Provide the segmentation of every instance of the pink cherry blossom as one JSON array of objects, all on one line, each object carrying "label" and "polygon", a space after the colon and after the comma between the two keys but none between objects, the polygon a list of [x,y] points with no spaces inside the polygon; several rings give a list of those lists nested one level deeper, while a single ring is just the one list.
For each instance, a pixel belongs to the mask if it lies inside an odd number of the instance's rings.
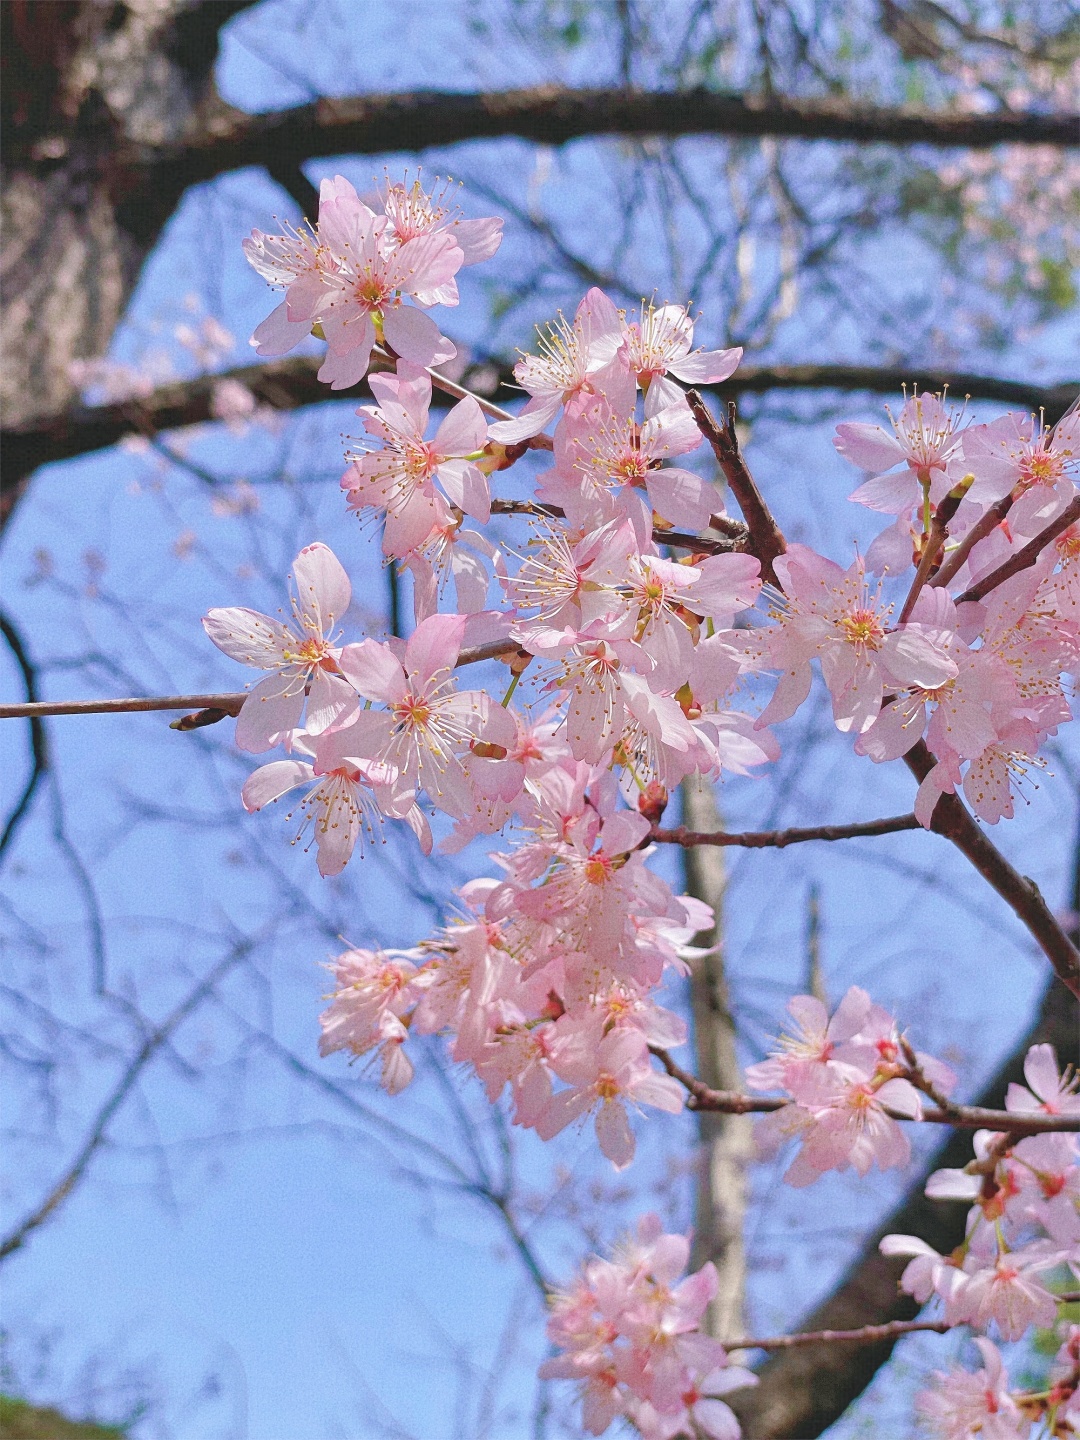
[{"label": "pink cherry blossom", "polygon": [[1050,1044],[1041,1044],[1030,1047],[1025,1060],[1024,1072],[1028,1088],[1011,1082],[1006,1093],[1005,1108],[1018,1113],[1080,1114],[1080,1078],[1067,1067],[1064,1074],[1059,1070],[1056,1052]]},{"label": "pink cherry blossom", "polygon": [[626,1102],[647,1104],[675,1114],[682,1110],[684,1093],[676,1081],[657,1073],[650,1064],[646,1042],[638,1030],[618,1028],[597,1042],[595,1032],[584,1029],[561,1046],[552,1060],[553,1071],[571,1087],[554,1095],[535,1124],[541,1139],[549,1139],[571,1123],[595,1111],[596,1136],[601,1150],[617,1169],[624,1169],[634,1157],[635,1143],[626,1112]]},{"label": "pink cherry blossom", "polygon": [[836,448],[846,458],[863,470],[873,472],[874,477],[858,488],[850,498],[875,510],[898,515],[909,513],[922,499],[925,492],[936,506],[963,472],[952,478],[951,471],[960,454],[960,431],[964,415],[946,406],[938,395],[915,392],[892,423],[892,436],[879,425],[846,422],[837,427]]},{"label": "pink cherry blossom", "polygon": [[412,1079],[413,1067],[402,1047],[408,1033],[402,1021],[410,1002],[409,988],[417,973],[417,952],[378,952],[351,950],[339,956],[332,966],[337,987],[330,1006],[320,1017],[320,1054],[325,1056],[341,1049],[359,1057],[378,1046],[382,1064],[382,1085],[391,1094],[398,1094]]},{"label": "pink cherry blossom", "polygon": [[1030,1423],[1015,1403],[1009,1391],[1009,1380],[997,1348],[989,1340],[977,1338],[975,1342],[983,1358],[983,1368],[974,1373],[955,1368],[947,1373],[937,1372],[933,1389],[920,1392],[916,1399],[916,1407],[920,1415],[932,1428],[939,1440],[1005,1440],[1025,1440],[1030,1432]]},{"label": "pink cherry blossom", "polygon": [[839,729],[860,734],[871,727],[879,716],[886,685],[935,689],[958,675],[958,668],[931,630],[914,622],[892,631],[887,628],[892,609],[867,591],[861,558],[846,570],[800,545],[794,545],[774,563],[786,596],[783,608],[776,612],[779,626],[759,633],[763,665],[782,671],[774,696],[758,721],[762,725],[790,717],[808,695],[811,682],[810,659],[817,657],[832,697],[834,717]]},{"label": "pink cherry blossom", "polygon": [[[369,382],[380,403],[379,407],[363,407],[358,411],[369,434],[383,441],[383,448],[356,456],[340,482],[352,509],[372,508],[385,514],[383,548],[386,555],[400,558],[425,543],[434,528],[453,524],[447,500],[485,524],[491,512],[487,479],[469,457],[481,451],[486,441],[486,423],[476,400],[468,396],[451,409],[430,441],[425,440],[432,389],[430,378],[422,368],[401,361],[396,375],[372,374]],[[433,487],[436,478],[442,486],[442,494]]]},{"label": "pink cherry blossom", "polygon": [[342,651],[330,642],[336,625],[350,607],[351,586],[342,565],[325,545],[313,544],[301,551],[292,565],[295,590],[291,603],[295,628],[260,613],[239,607],[210,610],[203,621],[204,630],[219,649],[237,661],[272,673],[256,685],[245,702],[237,722],[236,742],[243,749],[257,753],[270,749],[298,727],[307,702],[307,730],[315,735],[357,708],[356,694],[342,677],[336,660]]},{"label": "pink cherry blossom", "polygon": [[743,357],[741,347],[720,351],[692,350],[694,324],[686,307],[670,304],[659,306],[643,302],[639,318],[626,323],[618,353],[621,361],[636,378],[645,394],[645,417],[651,418],[667,406],[686,403],[682,391],[666,376],[670,374],[692,385],[718,383],[730,377]]},{"label": "pink cherry blossom", "polygon": [[[342,648],[339,663],[343,673],[361,696],[387,705],[386,712],[364,712],[364,718],[383,725],[376,754],[367,733],[355,726],[360,758],[374,758],[401,779],[401,796],[390,813],[411,809],[417,787],[424,789],[435,806],[456,814],[470,802],[470,789],[461,758],[473,740],[479,737],[492,709],[489,698],[481,692],[457,692],[453,672],[465,630],[465,616],[435,615],[420,623],[407,643],[401,660],[390,647],[370,639]],[[345,730],[343,744],[347,750],[349,733]]]},{"label": "pink cherry blossom", "polygon": [[538,330],[540,355],[525,355],[515,367],[515,378],[531,397],[519,416],[511,421],[500,421],[488,428],[490,437],[503,445],[514,444],[538,434],[556,415],[562,406],[571,405],[594,393],[591,384],[592,377],[611,363],[622,337],[621,321],[615,306],[603,292],[595,287],[589,290],[578,307],[573,322],[569,325],[561,316],[550,328]]}]

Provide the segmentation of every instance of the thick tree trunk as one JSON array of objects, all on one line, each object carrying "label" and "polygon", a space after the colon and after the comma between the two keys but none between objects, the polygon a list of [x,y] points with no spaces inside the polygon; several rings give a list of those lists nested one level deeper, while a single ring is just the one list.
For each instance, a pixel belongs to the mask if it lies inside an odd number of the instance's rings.
[{"label": "thick tree trunk", "polygon": [[[744,1315],[746,1268],[743,1231],[746,1206],[746,1172],[753,1155],[751,1117],[703,1112],[698,1117],[701,1148],[696,1195],[693,1267],[712,1261],[718,1271],[719,1291],[708,1315],[708,1330],[716,1339],[729,1339],[746,1331]],[[725,877],[724,852],[712,846],[684,850],[686,892],[712,906],[717,917],[713,929],[695,937],[695,944],[715,949],[695,964],[690,982],[696,1074],[713,1088],[740,1091],[742,1086],[736,1051],[736,1026],[729,1004],[721,940]],[[693,830],[712,831],[722,828],[711,782],[692,777],[681,786],[683,823]]]},{"label": "thick tree trunk", "polygon": [[0,396],[6,427],[58,414],[70,405],[77,390],[70,373],[72,361],[98,356],[106,350],[143,262],[164,222],[126,182],[115,161],[120,148],[156,149],[181,142],[210,93],[219,26],[251,0],[162,0],[105,4],[82,0],[45,5],[9,0],[0,9],[3,26],[5,148],[0,187],[0,336],[4,357]]}]

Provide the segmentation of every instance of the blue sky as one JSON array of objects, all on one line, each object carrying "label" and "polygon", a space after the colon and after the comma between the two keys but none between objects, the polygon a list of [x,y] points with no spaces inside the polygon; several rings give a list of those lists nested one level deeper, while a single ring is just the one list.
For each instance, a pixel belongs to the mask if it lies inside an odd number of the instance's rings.
[{"label": "blue sky", "polygon": [[[94,1399],[107,1418],[140,1394],[152,1400],[139,1440],[334,1440],[338,1437],[522,1435],[530,1423],[535,1365],[544,1352],[537,1297],[490,1209],[446,1188],[414,1140],[438,1142],[460,1160],[473,1133],[494,1147],[469,1087],[458,1119],[432,1072],[394,1103],[340,1060],[317,1060],[314,1025],[336,939],[408,944],[424,935],[452,882],[484,863],[482,849],[430,871],[400,835],[337,882],[322,884],[275,814],[243,818],[236,796],[248,763],[231,749],[227,727],[180,738],[155,717],[59,719],[51,727],[64,825],[52,789],[40,796],[7,873],[4,977],[73,1028],[53,1032],[58,1121],[44,1099],[20,1115],[4,1206],[16,1218],[62,1166],[132,1035],[121,1009],[93,995],[95,968],[106,967],[108,988],[160,1016],[231,941],[273,926],[251,967],[239,967],[139,1086],[86,1183],[8,1268],[3,1305],[16,1375],[41,1400]],[[182,442],[190,460],[257,483],[258,516],[230,515],[192,473],[157,456],[111,452],[41,472],[4,545],[5,601],[46,668],[48,696],[238,688],[240,673],[204,641],[197,618],[215,603],[277,608],[291,556],[314,538],[332,544],[355,579],[354,621],[377,634],[385,622],[386,589],[370,537],[344,515],[338,488],[342,433],[358,426],[346,403],[296,416],[281,435],[229,436],[216,426]],[[1011,916],[937,838],[901,835],[852,846],[733,857],[727,919],[733,990],[755,1055],[803,978],[806,893],[821,884],[827,985],[834,999],[856,982],[904,1017],[924,1047],[954,1061],[970,1085],[989,1072],[1024,1023],[1047,969]],[[227,99],[254,109],[299,103],[314,94],[439,83],[447,54],[472,67],[458,83],[530,83],[546,75],[520,45],[477,47],[459,8],[418,3],[303,6],[272,0],[226,30],[220,82]],[[149,264],[112,354],[134,364],[160,349],[181,374],[192,365],[171,336],[177,321],[213,313],[239,338],[228,365],[249,360],[245,338],[273,301],[240,256],[240,238],[286,204],[264,174],[242,171],[187,196]],[[690,1123],[649,1122],[627,1185],[596,1161],[587,1133],[544,1148],[529,1134],[514,1139],[519,1186],[528,1195],[574,1176],[530,1225],[548,1272],[568,1275],[590,1226],[608,1239],[627,1218],[657,1204],[685,1223]],[[782,1189],[775,1165],[756,1171],[751,1328],[779,1330],[827,1289],[844,1265],[854,1231],[891,1203],[903,1181],[824,1180],[810,1198]],[[857,764],[817,707],[780,730],[786,756],[765,780],[727,782],[720,801],[731,826],[882,816],[910,808],[912,785],[904,767]],[[872,517],[843,503],[854,479],[830,445],[833,419],[879,416],[878,402],[792,401],[804,423],[763,416],[746,451],[788,534],[843,557],[874,534]],[[1063,900],[1075,808],[1076,744],[1067,736],[1065,752],[1001,842],[1056,903]],[[552,158],[540,178],[584,245],[608,223],[604,146],[579,146]],[[539,164],[530,146],[503,141],[470,146],[453,160],[526,201]],[[486,277],[468,271],[452,332],[480,351],[527,341],[520,316],[489,340]],[[1074,359],[1075,323],[984,362],[1006,374],[1065,374]],[[892,1373],[833,1434],[848,1440],[880,1412],[881,1435],[905,1404],[904,1378]],[[800,356],[848,359],[855,335],[821,335],[809,314],[782,338]],[[866,258],[884,272],[901,257],[918,270],[919,246],[892,237]],[[518,227],[508,239],[498,276],[530,263],[536,246]],[[358,184],[406,162],[391,155],[340,164]],[[20,774],[26,737],[10,724],[0,732],[6,774]],[[918,1340],[912,1353],[941,1365],[954,1340]],[[491,213],[491,203],[463,191],[468,213]],[[446,174],[450,156],[433,155],[424,168]],[[260,478],[284,468],[290,483],[262,486]],[[95,906],[107,941],[94,956]],[[594,1195],[584,1221],[568,1200]],[[19,688],[5,657],[5,694]],[[589,73],[587,51],[568,66]]]}]

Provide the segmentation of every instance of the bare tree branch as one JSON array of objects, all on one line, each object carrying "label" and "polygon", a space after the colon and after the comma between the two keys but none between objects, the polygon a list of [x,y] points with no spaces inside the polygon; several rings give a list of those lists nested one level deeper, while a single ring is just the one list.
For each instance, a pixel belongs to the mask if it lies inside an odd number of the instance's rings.
[{"label": "bare tree branch", "polygon": [[94,1156],[106,1139],[109,1126],[149,1063],[183,1023],[208,997],[228,972],[247,956],[258,942],[250,938],[238,941],[160,1024],[151,1029],[129,1061],[96,1115],[71,1164],[39,1204],[0,1243],[0,1262],[22,1247],[28,1238],[56,1212],[82,1180]]},{"label": "bare tree branch", "polygon": [[763,579],[776,584],[773,562],[786,551],[786,541],[741,456],[735,430],[735,405],[730,401],[725,421],[719,424],[707,409],[701,395],[693,388],[686,394],[699,430],[710,445],[744,517],[749,530],[748,550],[760,560]]},{"label": "bare tree branch", "polygon": [[[0,857],[13,839],[19,825],[27,813],[35,792],[49,767],[49,754],[45,729],[41,715],[27,715],[30,723],[30,771],[22,791],[12,808],[0,834]],[[0,631],[13,655],[22,675],[27,702],[32,704],[37,701],[37,675],[20,634],[6,615],[0,614]]]},{"label": "bare tree branch", "polygon": [[[282,412],[314,404],[370,397],[366,383],[339,392],[316,380],[322,357],[300,356],[258,364],[162,386],[143,399],[98,406],[75,405],[59,415],[35,419],[0,431],[4,463],[4,489],[0,501],[0,528],[5,524],[29,476],[37,467],[112,446],[128,436],[143,435],[212,421],[214,387],[225,380],[237,381],[250,390],[256,400]],[[921,366],[796,365],[743,365],[721,385],[700,389],[727,394],[766,393],[775,390],[830,390],[895,394],[906,383],[918,382],[922,389],[948,389],[975,399],[994,400],[1044,414],[1050,422],[1064,413],[1077,391],[1077,381],[1044,388],[1027,382],[922,367]],[[463,387],[503,406],[520,398],[509,362],[482,360],[471,365],[461,377]]]},{"label": "bare tree branch", "polygon": [[811,827],[792,827],[787,829],[755,832],[693,831],[681,826],[670,829],[654,828],[649,837],[652,841],[689,847],[704,846],[733,846],[745,848],[783,848],[792,844],[813,841],[834,841],[853,838],[877,836],[922,828],[913,813],[871,821]]},{"label": "bare tree branch", "polygon": [[[1026,927],[1050,961],[1058,977],[1074,995],[1080,996],[1080,952],[1054,916],[1035,883],[1018,872],[992,843],[956,795],[944,794],[937,802],[930,828],[952,842],[1006,902]],[[909,768],[921,783],[937,761],[921,739],[904,757]]]},{"label": "bare tree branch", "polygon": [[980,600],[1014,575],[1034,565],[1047,546],[1080,518],[1080,495],[1077,495],[1061,514],[1043,530],[1001,565],[973,585],[956,599],[957,604]]}]

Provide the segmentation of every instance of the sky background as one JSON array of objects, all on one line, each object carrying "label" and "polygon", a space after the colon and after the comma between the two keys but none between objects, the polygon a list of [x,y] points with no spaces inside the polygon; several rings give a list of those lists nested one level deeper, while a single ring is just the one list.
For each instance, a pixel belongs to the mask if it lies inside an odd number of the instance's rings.
[{"label": "sky background", "polygon": [[[453,1164],[497,1166],[502,1141],[474,1088],[457,1080],[456,1101],[435,1064],[395,1103],[340,1058],[318,1061],[316,1019],[336,941],[409,945],[429,932],[454,881],[486,868],[483,845],[434,868],[397,832],[338,881],[323,883],[277,813],[243,817],[237,794],[251,763],[232,749],[229,724],[181,738],[157,716],[54,720],[54,771],[8,862],[3,896],[5,993],[24,997],[5,1022],[6,1047],[47,1058],[36,1100],[12,1114],[4,1208],[14,1221],[59,1173],[132,1040],[123,1000],[162,1016],[197,976],[244,936],[258,943],[139,1084],[87,1181],[6,1270],[3,1305],[10,1379],[34,1398],[121,1419],[142,1405],[139,1440],[299,1440],[528,1435],[534,1422],[535,1368],[545,1352],[537,1293],[492,1210],[454,1187]],[[235,690],[246,678],[205,641],[197,619],[213,604],[277,610],[295,551],[316,538],[331,544],[355,580],[349,635],[386,630],[386,584],[371,535],[346,516],[340,496],[341,434],[359,430],[349,402],[328,404],[237,437],[216,426],[164,440],[187,462],[116,450],[41,471],[4,541],[4,602],[30,640],[49,696]],[[726,924],[731,983],[750,1059],[759,1057],[790,995],[804,988],[806,895],[820,886],[826,985],[833,1000],[860,983],[976,1087],[1024,1029],[1047,968],[1011,915],[935,836],[901,835],[850,845],[731,855]],[[535,83],[553,68],[520,44],[488,44],[469,28],[461,5],[267,2],[226,27],[218,80],[226,99],[256,111],[364,89]],[[240,239],[295,209],[264,173],[246,170],[189,192],[159,244],[110,353],[148,373],[196,373],[174,330],[213,315],[237,338],[211,368],[247,363],[246,337],[275,301],[242,259]],[[512,1137],[516,1182],[538,1255],[550,1276],[569,1276],[590,1235],[599,1243],[652,1205],[680,1226],[688,1221],[692,1124],[653,1119],[639,1125],[640,1158],[624,1177],[597,1163],[590,1131],[542,1147],[531,1134]],[[905,1177],[827,1178],[808,1194],[782,1189],[775,1163],[755,1169],[749,1330],[773,1333],[789,1326],[835,1282],[859,1233],[903,1191]],[[758,409],[745,441],[748,460],[787,534],[843,560],[877,531],[873,516],[843,501],[857,479],[830,444],[836,418],[880,418],[879,400],[790,397]],[[763,779],[726,781],[720,799],[730,828],[866,818],[910,809],[913,787],[905,767],[858,764],[818,703],[778,730],[785,755]],[[612,142],[583,142],[554,153],[506,140],[425,156],[424,173],[461,176],[467,214],[501,213],[493,191],[527,211],[539,198],[586,251],[601,251],[613,223]],[[462,275],[462,304],[443,325],[477,354],[506,354],[529,340],[528,320],[578,298],[559,280],[491,327],[490,305],[543,255],[536,235],[513,223],[497,261]],[[1076,807],[1077,747],[1069,735],[1001,843],[1057,904],[1064,902]],[[917,1337],[830,1436],[886,1435],[907,1411],[910,1377],[962,1348],[955,1337]],[[868,239],[859,260],[898,313],[943,283],[916,237],[893,232]],[[993,353],[965,352],[965,368],[1052,381],[1075,369],[1075,315]],[[853,316],[826,329],[817,298],[753,358],[858,359],[875,345]],[[416,161],[391,155],[308,165],[312,182],[339,170],[361,188]],[[668,284],[660,241],[644,217],[631,268],[650,286]],[[0,730],[6,793],[18,793],[27,737],[11,722]],[[562,67],[568,80],[596,80],[596,58],[587,45]],[[573,1404],[564,1386],[551,1394],[552,1426]],[[3,656],[4,694],[19,695],[18,674]],[[654,862],[674,881],[678,857],[665,852]],[[206,466],[225,480],[211,488],[195,473]]]}]

